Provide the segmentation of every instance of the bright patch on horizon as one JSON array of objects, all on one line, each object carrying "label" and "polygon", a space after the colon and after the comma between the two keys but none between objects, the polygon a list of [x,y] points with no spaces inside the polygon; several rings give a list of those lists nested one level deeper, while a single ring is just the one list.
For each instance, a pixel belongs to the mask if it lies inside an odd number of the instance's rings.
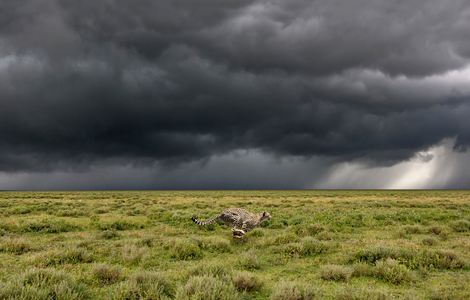
[{"label": "bright patch on horizon", "polygon": [[361,163],[342,163],[335,166],[325,179],[313,185],[312,188],[374,188],[397,189],[415,189],[438,188],[445,188],[456,172],[459,173],[465,172],[459,162],[461,162],[468,158],[469,154],[465,152],[455,152],[453,149],[455,139],[446,139],[439,144],[425,151],[418,152],[412,159],[387,167],[368,167]]}]

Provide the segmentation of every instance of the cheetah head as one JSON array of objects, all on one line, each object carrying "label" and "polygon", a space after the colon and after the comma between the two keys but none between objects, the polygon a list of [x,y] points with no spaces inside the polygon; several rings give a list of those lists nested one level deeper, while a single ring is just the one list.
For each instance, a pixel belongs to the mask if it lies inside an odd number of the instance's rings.
[{"label": "cheetah head", "polygon": [[271,214],[265,211],[265,213],[264,211],[261,215],[261,221],[263,221],[271,219]]}]

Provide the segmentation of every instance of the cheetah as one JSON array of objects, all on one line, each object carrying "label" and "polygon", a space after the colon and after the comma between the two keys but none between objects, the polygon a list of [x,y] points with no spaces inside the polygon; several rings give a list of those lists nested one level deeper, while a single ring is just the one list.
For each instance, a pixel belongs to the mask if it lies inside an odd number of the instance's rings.
[{"label": "cheetah", "polygon": [[271,219],[271,215],[267,212],[257,213],[252,213],[244,209],[240,208],[228,208],[219,214],[210,219],[203,221],[199,221],[194,215],[191,220],[198,225],[203,226],[211,224],[218,221],[232,227],[232,233],[234,238],[243,238],[246,233],[251,230],[258,226],[262,222]]}]

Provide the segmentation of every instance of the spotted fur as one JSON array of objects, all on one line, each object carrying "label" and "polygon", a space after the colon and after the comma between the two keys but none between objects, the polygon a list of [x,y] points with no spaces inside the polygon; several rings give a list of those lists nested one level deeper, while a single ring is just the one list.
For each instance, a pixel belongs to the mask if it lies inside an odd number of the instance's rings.
[{"label": "spotted fur", "polygon": [[200,226],[205,226],[211,224],[215,222],[220,222],[231,227],[234,238],[241,238],[249,231],[253,229],[257,226],[263,221],[271,219],[271,215],[267,212],[257,213],[252,213],[244,209],[240,208],[230,208],[225,210],[221,213],[217,215],[212,218],[202,221],[198,220],[194,215],[192,218],[193,222]]}]

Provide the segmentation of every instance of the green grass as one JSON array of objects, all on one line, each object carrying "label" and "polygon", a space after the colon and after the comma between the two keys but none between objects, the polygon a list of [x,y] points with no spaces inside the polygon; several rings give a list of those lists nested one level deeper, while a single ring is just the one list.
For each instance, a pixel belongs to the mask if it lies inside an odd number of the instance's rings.
[{"label": "green grass", "polygon": [[[0,299],[470,299],[470,191],[205,191],[5,192],[0,192]],[[242,207],[254,212],[269,211],[273,218],[248,234],[243,240],[233,240],[229,228],[216,224],[201,229],[191,222],[191,215],[205,219],[229,207]]]}]

